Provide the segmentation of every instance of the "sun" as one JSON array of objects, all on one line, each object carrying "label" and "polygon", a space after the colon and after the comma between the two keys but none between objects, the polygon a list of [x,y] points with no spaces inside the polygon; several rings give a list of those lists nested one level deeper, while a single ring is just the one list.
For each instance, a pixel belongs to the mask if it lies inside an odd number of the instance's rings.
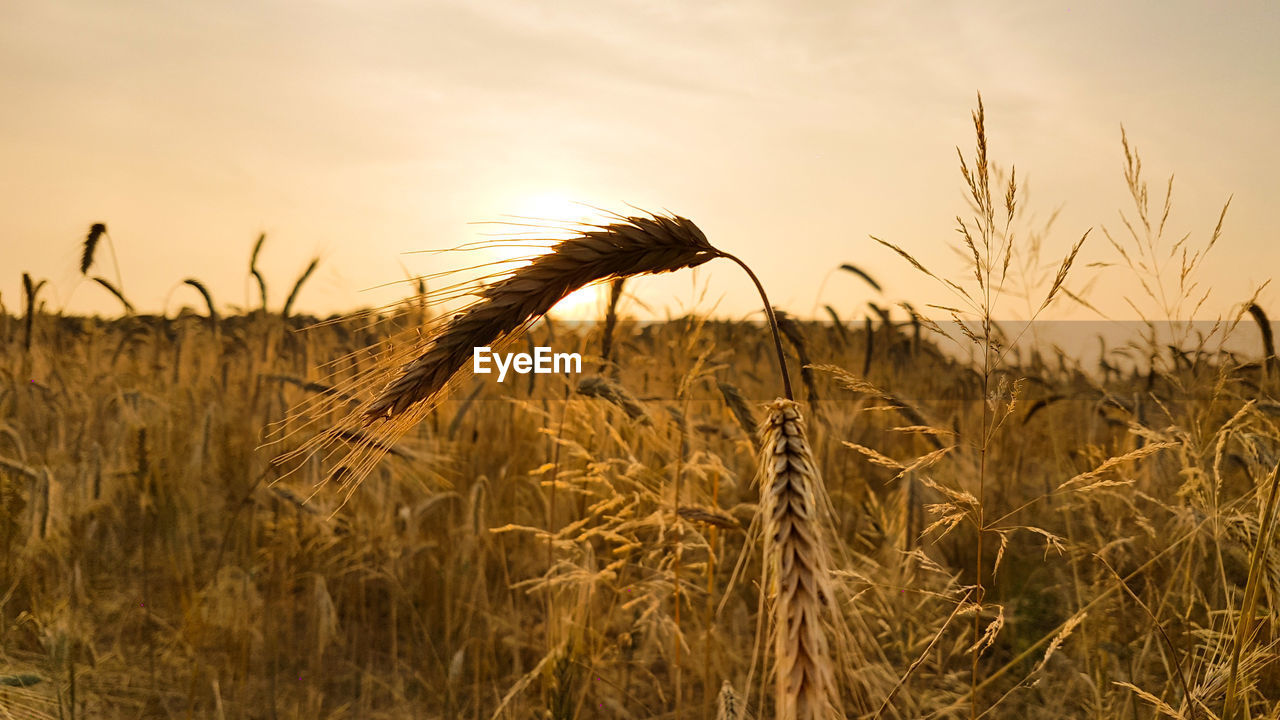
[{"label": "sun", "polygon": [[[540,192],[517,197],[504,214],[503,221],[514,223],[512,229],[517,237],[560,239],[570,237],[574,234],[573,226],[578,223],[596,223],[601,221],[601,213],[588,205],[570,199],[567,195],[553,192]],[[572,320],[583,320],[594,319],[600,315],[602,299],[602,285],[592,285],[572,293],[556,304],[551,312],[557,319]],[[529,256],[527,249],[509,248],[492,248],[503,260]],[[530,233],[535,232],[534,228],[524,226],[537,226],[536,235]]]},{"label": "sun", "polygon": [[505,214],[539,223],[558,225],[585,221],[589,222],[598,218],[599,213],[589,206],[572,200],[564,194],[549,192],[521,196]]}]

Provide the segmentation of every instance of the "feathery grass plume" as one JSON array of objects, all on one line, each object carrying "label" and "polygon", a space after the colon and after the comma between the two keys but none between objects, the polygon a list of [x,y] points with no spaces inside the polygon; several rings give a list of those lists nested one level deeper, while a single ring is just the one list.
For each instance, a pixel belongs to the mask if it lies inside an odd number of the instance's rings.
[{"label": "feathery grass plume", "polygon": [[[287,319],[291,309],[303,285],[318,267],[319,257],[312,259],[310,263],[295,283],[282,309],[281,314],[282,318]],[[265,294],[264,296],[264,307],[265,305]]]},{"label": "feathery grass plume", "polygon": [[107,280],[99,276],[95,276],[92,280],[107,290],[121,302],[127,314],[131,315],[136,313],[134,306],[128,301],[119,289]]},{"label": "feathery grass plume", "polygon": [[805,423],[796,402],[779,399],[767,406],[767,415],[759,430],[761,442],[759,472],[761,500],[760,511],[764,526],[765,585],[770,595],[776,688],[775,702],[778,720],[828,720],[836,715],[837,692],[825,617],[835,597],[830,577],[830,551],[822,519],[825,515],[822,484],[805,433]]},{"label": "feathery grass plume", "polygon": [[267,306],[267,290],[265,280],[263,276],[256,267],[256,263],[260,252],[265,241],[265,233],[261,233],[254,245],[251,254],[249,269],[251,274],[255,279],[259,287],[262,309],[265,313]]},{"label": "feathery grass plume", "polygon": [[208,316],[211,324],[216,324],[219,318],[214,302],[209,291],[205,285],[195,278],[187,278],[182,282],[197,290],[205,300],[208,312]]},{"label": "feathery grass plume", "polygon": [[578,394],[590,397],[597,397],[607,401],[622,409],[630,419],[638,421],[643,424],[650,424],[651,420],[642,403],[621,384],[602,376],[591,376],[582,379],[576,390]]},{"label": "feathery grass plume", "polygon": [[34,314],[36,307],[36,298],[40,290],[47,281],[42,280],[38,283],[34,283],[29,273],[23,272],[23,283],[25,299],[24,332],[24,349],[29,351],[32,338]]},{"label": "feathery grass plume", "polygon": [[882,286],[867,273],[863,270],[851,264],[846,264],[839,265],[839,269],[849,272],[863,279],[868,284],[878,292],[882,292]]},{"label": "feathery grass plume", "polygon": [[92,266],[96,249],[101,237],[107,231],[104,223],[94,223],[86,237],[83,248],[82,256],[80,264],[80,271],[83,275],[87,275],[87,271]]}]

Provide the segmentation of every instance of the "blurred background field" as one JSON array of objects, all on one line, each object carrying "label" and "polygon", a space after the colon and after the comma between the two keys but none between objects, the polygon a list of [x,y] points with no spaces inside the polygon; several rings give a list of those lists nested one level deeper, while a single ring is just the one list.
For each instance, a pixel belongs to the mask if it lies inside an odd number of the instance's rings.
[{"label": "blurred background field", "polygon": [[[584,354],[583,377],[522,376],[501,384],[474,378],[397,446],[349,498],[309,463],[287,478],[269,460],[296,440],[262,449],[265,427],[288,421],[290,407],[361,374],[390,335],[421,320],[410,307],[382,318],[361,314],[304,330],[311,320],[260,312],[212,320],[202,313],[106,320],[50,315],[0,317],[0,467],[4,555],[0,612],[0,702],[10,717],[489,717],[501,706],[514,717],[713,717],[715,696],[726,679],[743,692],[756,634],[757,586],[731,580],[756,502],[752,414],[778,391],[768,332],[758,324],[690,316],[640,325],[623,319],[613,332],[612,364],[600,362],[603,324],[541,323],[528,342]],[[1279,689],[1274,611],[1280,556],[1272,546],[1255,562],[1267,485],[1277,463],[1276,371],[1259,344],[1248,357],[1223,354],[1192,346],[1149,348],[1156,363],[1144,371],[1082,367],[1069,356],[1027,352],[994,377],[991,406],[1011,406],[988,451],[986,567],[1000,563],[988,586],[981,625],[995,632],[983,657],[982,701],[1022,717],[1153,717],[1162,702],[1177,709],[1186,686],[1210,708],[1221,703],[1246,584],[1260,582],[1259,623],[1240,654],[1254,717],[1273,716]],[[937,338],[900,312],[856,323],[792,322],[788,351],[846,553],[836,575],[855,600],[844,607],[864,644],[865,667],[848,668],[875,701],[917,663],[884,717],[967,717],[972,617],[951,617],[974,578],[974,531],[963,523],[942,535],[975,479],[973,434],[982,426],[982,375],[937,348]]]}]

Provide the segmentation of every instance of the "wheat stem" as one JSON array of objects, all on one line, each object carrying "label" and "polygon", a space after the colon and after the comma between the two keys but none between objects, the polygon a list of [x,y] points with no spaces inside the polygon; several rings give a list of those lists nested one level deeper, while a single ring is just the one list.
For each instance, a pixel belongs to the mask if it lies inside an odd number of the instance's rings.
[{"label": "wheat stem", "polygon": [[752,270],[742,260],[731,254],[720,252],[719,256],[732,261],[739,265],[748,275],[756,287],[760,295],[772,334],[778,359],[780,373],[782,377],[785,399],[794,400],[792,388],[787,369],[786,360],[779,329],[779,324],[765,290],[761,282]]}]

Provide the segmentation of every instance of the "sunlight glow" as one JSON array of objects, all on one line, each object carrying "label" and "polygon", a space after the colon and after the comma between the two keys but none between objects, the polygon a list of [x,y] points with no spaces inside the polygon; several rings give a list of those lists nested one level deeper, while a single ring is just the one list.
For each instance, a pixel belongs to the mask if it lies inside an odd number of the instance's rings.
[{"label": "sunlight glow", "polygon": [[[499,221],[514,223],[509,229],[513,237],[531,239],[561,239],[573,236],[575,223],[602,221],[600,213],[592,208],[558,193],[544,192],[519,197]],[[584,287],[571,294],[557,304],[551,314],[558,319],[582,320],[595,318],[600,314],[601,300],[601,285]],[[495,260],[526,258],[541,251],[535,248],[497,247],[489,250]]]}]

